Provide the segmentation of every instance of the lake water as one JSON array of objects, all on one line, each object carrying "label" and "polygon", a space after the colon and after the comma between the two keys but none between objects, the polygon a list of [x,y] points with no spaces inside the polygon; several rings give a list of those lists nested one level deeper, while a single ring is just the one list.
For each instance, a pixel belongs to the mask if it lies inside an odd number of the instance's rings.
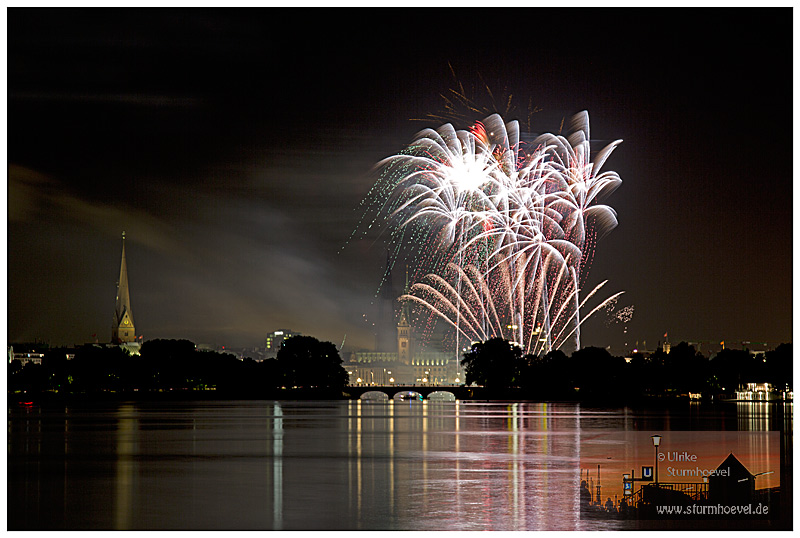
[{"label": "lake water", "polygon": [[[197,530],[604,530],[637,528],[634,522],[581,518],[579,485],[584,475],[594,489],[596,467],[601,464],[606,492],[621,485],[621,477],[608,470],[623,457],[615,440],[636,432],[696,432],[749,432],[764,436],[746,438],[745,450],[764,450],[765,477],[781,487],[781,503],[791,508],[792,404],[684,404],[668,410],[590,407],[574,403],[488,402],[232,401],[90,403],[68,407],[8,405],[8,529]],[[791,509],[784,509],[782,524],[791,524]],[[641,448],[650,462],[653,446]]]}]

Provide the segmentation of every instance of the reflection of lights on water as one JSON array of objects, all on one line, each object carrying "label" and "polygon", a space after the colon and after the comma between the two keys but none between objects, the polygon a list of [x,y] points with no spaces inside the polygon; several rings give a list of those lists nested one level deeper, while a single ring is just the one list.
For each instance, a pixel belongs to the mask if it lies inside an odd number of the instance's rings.
[{"label": "reflection of lights on water", "polygon": [[283,415],[281,405],[277,403],[273,407],[273,514],[273,529],[278,530],[282,529],[283,473],[283,462],[282,458],[283,444]]},{"label": "reflection of lights on water", "polygon": [[361,419],[362,415],[362,401],[359,399],[356,406],[356,473],[357,477],[356,481],[357,497],[357,514],[359,519],[361,518],[362,498],[362,469],[361,465],[362,449],[362,423]]},{"label": "reflection of lights on water", "polygon": [[519,426],[520,416],[518,403],[513,403],[510,407],[510,437],[509,452],[511,456],[511,473],[510,482],[511,496],[513,500],[512,505],[512,516],[517,527],[521,527],[521,515],[525,512],[520,510],[520,489],[524,491],[524,484],[521,489],[520,482],[525,473],[520,473],[520,462],[517,456],[519,453]]},{"label": "reflection of lights on water", "polygon": [[388,457],[389,465],[389,507],[393,513],[394,507],[394,460],[395,458],[394,437],[395,417],[394,400],[389,399],[389,423],[388,427],[389,433],[389,459]]},{"label": "reflection of lights on water", "polygon": [[116,468],[116,486],[115,520],[117,530],[127,530],[131,528],[131,515],[130,510],[135,466],[137,461],[133,457],[137,452],[137,441],[139,424],[135,414],[135,408],[131,405],[121,405],[118,411],[118,420],[116,436],[117,459]]}]

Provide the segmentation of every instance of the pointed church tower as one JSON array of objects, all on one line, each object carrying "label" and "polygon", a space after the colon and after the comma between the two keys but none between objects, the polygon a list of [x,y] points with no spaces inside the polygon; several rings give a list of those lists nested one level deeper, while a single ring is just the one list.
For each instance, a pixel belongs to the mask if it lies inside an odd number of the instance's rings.
[{"label": "pointed church tower", "polygon": [[[412,352],[411,348],[410,327],[409,319],[410,313],[407,301],[402,306],[400,320],[397,326],[398,360],[401,364],[410,365]],[[404,294],[408,294],[408,269],[406,266],[406,281],[404,290]]]},{"label": "pointed church tower", "polygon": [[125,251],[125,231],[122,234],[122,252],[120,274],[117,289],[116,304],[112,326],[112,343],[119,344],[124,343],[135,342],[135,334],[134,323],[130,306],[130,299]]}]

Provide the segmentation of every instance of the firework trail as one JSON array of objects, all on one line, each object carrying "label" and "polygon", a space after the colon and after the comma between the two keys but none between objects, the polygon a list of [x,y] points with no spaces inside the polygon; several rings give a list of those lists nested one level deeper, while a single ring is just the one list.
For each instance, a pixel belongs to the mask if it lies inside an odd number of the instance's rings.
[{"label": "firework trail", "polygon": [[395,257],[402,253],[415,264],[414,286],[400,299],[412,304],[431,321],[440,320],[456,329],[456,339],[481,340],[497,335],[517,342],[527,352],[549,351],[567,345],[580,346],[580,325],[594,313],[617,299],[621,292],[607,298],[582,318],[581,311],[604,283],[580,299],[581,283],[587,271],[594,239],[617,225],[615,210],[599,201],[619,187],[621,180],[615,172],[600,172],[605,161],[621,140],[607,145],[591,161],[588,115],[585,111],[573,117],[569,136],[545,134],[535,139],[526,152],[521,149],[518,122],[506,123],[495,113],[467,130],[457,130],[450,124],[421,131],[407,148],[377,164],[382,173],[368,197],[369,203],[360,226],[364,233],[374,226],[390,231]]},{"label": "firework trail", "polygon": [[452,78],[453,86],[440,96],[444,105],[440,111],[426,114],[423,118],[411,118],[412,121],[444,123],[449,122],[458,122],[465,125],[471,125],[475,118],[488,116],[494,113],[498,113],[504,117],[515,115],[524,115],[527,119],[523,124],[529,133],[531,129],[532,117],[543,109],[534,105],[532,95],[529,99],[527,108],[524,112],[506,88],[500,88],[496,94],[484,80],[480,72],[476,71],[470,78],[477,80],[481,83],[465,86],[456,74],[452,64],[448,63],[448,67]]}]

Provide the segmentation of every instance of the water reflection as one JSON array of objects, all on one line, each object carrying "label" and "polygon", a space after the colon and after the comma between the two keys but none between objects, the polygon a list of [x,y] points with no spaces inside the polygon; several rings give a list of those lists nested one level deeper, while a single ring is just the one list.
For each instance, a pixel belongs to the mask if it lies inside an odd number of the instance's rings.
[{"label": "water reflection", "polygon": [[[619,521],[585,521],[579,518],[582,431],[625,432],[729,428],[753,431],[784,430],[783,436],[754,436],[749,451],[771,453],[776,449],[762,444],[780,442],[781,459],[791,467],[791,406],[778,409],[774,403],[754,402],[722,408],[693,408],[680,412],[588,408],[569,403],[369,401],[335,402],[221,402],[129,403],[104,408],[8,409],[8,529],[120,529],[431,530],[581,530],[623,528]],[[609,447],[626,458],[628,446]]]},{"label": "water reflection", "polygon": [[273,530],[280,530],[282,526],[283,500],[283,413],[280,404],[276,402],[273,406],[273,447],[272,451],[273,467]]},{"label": "water reflection", "polygon": [[[350,482],[356,484],[357,511],[354,515],[361,528],[439,529],[460,530],[483,529],[494,530],[536,528],[549,529],[579,528],[578,519],[553,519],[553,513],[575,514],[577,490],[572,486],[578,475],[579,446],[575,408],[555,407],[559,418],[554,418],[548,405],[515,403],[498,405],[454,403],[390,402],[384,404],[352,402],[350,409],[357,414],[350,421],[355,450]],[[383,518],[371,517],[379,512]],[[386,501],[377,502],[385,494]]]},{"label": "water reflection", "polygon": [[133,505],[134,479],[136,475],[136,465],[135,456],[138,452],[137,442],[138,422],[133,414],[135,410],[132,404],[121,405],[117,413],[117,429],[116,440],[117,458],[116,469],[115,524],[115,530],[126,530],[132,527],[131,512],[131,506]]}]

